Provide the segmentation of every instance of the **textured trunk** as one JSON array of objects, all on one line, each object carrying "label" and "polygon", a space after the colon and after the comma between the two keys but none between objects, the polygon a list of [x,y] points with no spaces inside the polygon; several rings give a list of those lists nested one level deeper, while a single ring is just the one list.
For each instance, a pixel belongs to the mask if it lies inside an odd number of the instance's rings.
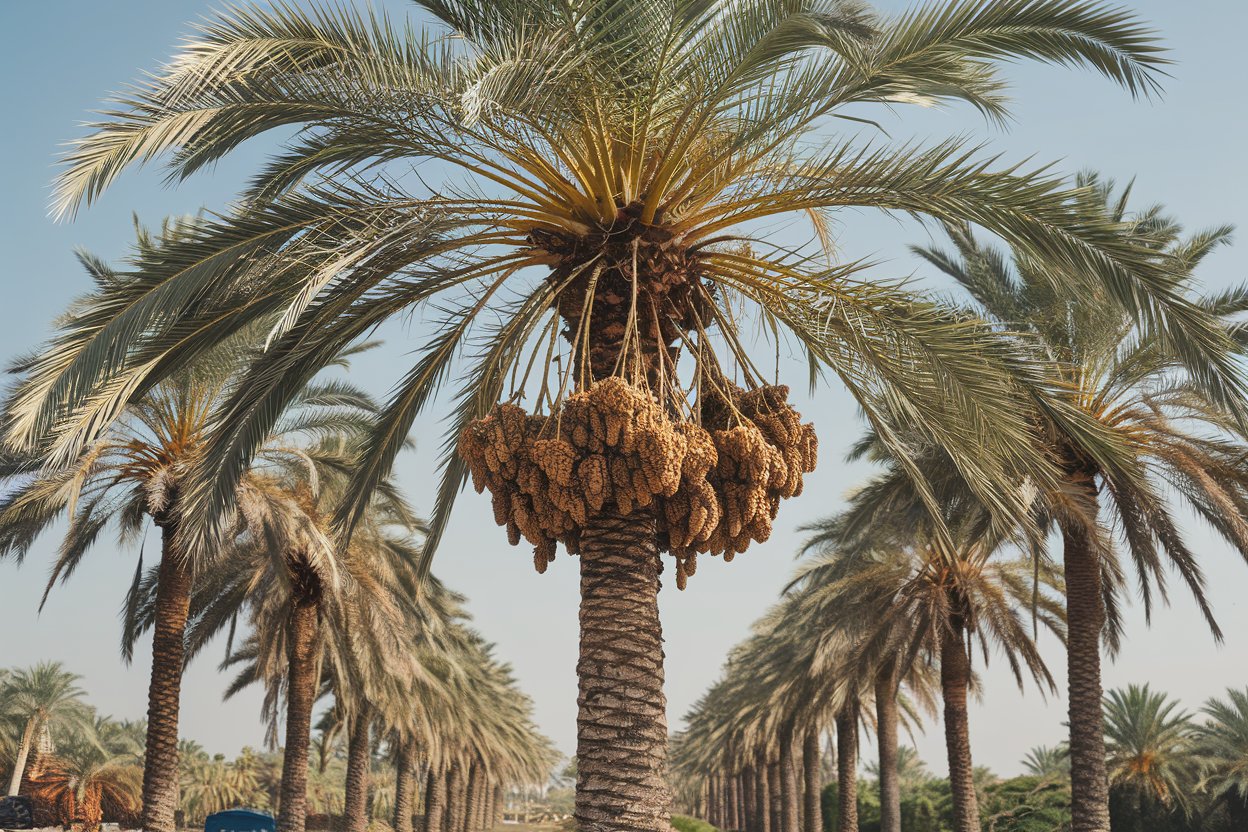
[{"label": "textured trunk", "polygon": [[319,631],[319,612],[315,600],[296,602],[289,614],[287,640],[288,679],[285,741],[277,827],[280,832],[303,832],[306,822],[308,750],[312,716],[318,687],[317,646]]},{"label": "textured trunk", "polygon": [[467,775],[464,765],[457,760],[451,767],[447,787],[447,818],[445,826],[447,832],[464,832],[466,826],[467,806]]},{"label": "textured trunk", "polygon": [[443,832],[445,823],[447,792],[447,785],[445,773],[430,765],[427,777],[425,793],[425,816],[423,832]]},{"label": "textured trunk", "polygon": [[483,829],[482,815],[484,802],[483,798],[484,786],[484,769],[479,761],[473,763],[469,771],[468,784],[468,816],[466,827],[471,832]]},{"label": "textured trunk", "polygon": [[8,790],[8,796],[18,796],[30,752],[38,726],[39,718],[37,713],[28,718],[20,741]]},{"label": "textured trunk", "polygon": [[743,821],[745,832],[759,832],[757,802],[758,797],[757,790],[757,777],[753,766],[746,766],[743,770],[741,776],[741,788],[743,799]]},{"label": "textured trunk", "polygon": [[706,807],[708,811],[706,815],[706,822],[719,829],[724,826],[723,808],[724,803],[719,800],[719,775],[712,775],[706,779]]},{"label": "textured trunk", "polygon": [[783,832],[783,791],[781,781],[780,764],[778,760],[768,763],[768,787],[770,803],[771,832]]},{"label": "textured trunk", "polygon": [[726,828],[735,832],[741,832],[742,826],[740,821],[739,808],[738,779],[736,773],[725,776],[726,786],[725,792],[727,808],[726,819]]},{"label": "textured trunk", "polygon": [[881,825],[880,832],[901,832],[900,803],[900,786],[898,778],[898,722],[897,681],[894,673],[884,672],[877,678],[875,686],[875,698],[877,714],[877,727]]},{"label": "textured trunk", "polygon": [[758,832],[774,832],[771,811],[770,788],[768,772],[768,766],[764,760],[760,760],[755,772],[756,782],[756,803],[758,815]]},{"label": "textured trunk", "polygon": [[858,764],[858,704],[856,699],[842,707],[836,718],[837,769],[838,785],[838,832],[858,832],[857,768]]},{"label": "textured trunk", "polygon": [[490,829],[497,827],[503,822],[504,804],[504,791],[502,785],[496,784],[493,789],[493,797],[491,811]]},{"label": "textured trunk", "polygon": [[397,754],[396,767],[393,828],[397,832],[413,832],[413,794],[415,782],[415,772],[414,749],[410,743],[405,743]]},{"label": "textured trunk", "polygon": [[794,764],[794,730],[791,724],[782,726],[780,733],[780,774],[782,794],[782,832],[800,832],[801,824],[800,814],[801,804],[798,788],[798,781]]},{"label": "textured trunk", "polygon": [[367,799],[370,762],[370,740],[371,708],[366,704],[362,704],[351,719],[349,729],[347,768],[344,801],[344,819],[347,832],[365,832],[368,825]]},{"label": "textured trunk", "polygon": [[178,765],[178,727],[181,684],[185,651],[184,638],[189,609],[192,580],[188,565],[173,549],[174,525],[162,523],[162,554],[159,569],[154,622],[152,666],[149,688],[142,802],[142,828],[150,832],[173,832],[179,800]]},{"label": "textured trunk", "polygon": [[806,734],[803,746],[803,770],[805,783],[804,832],[823,832],[823,826],[821,806],[821,761],[818,730],[811,729]]},{"label": "textured trunk", "polygon": [[1063,524],[1063,552],[1067,602],[1068,714],[1069,718],[1073,832],[1106,832],[1110,829],[1109,796],[1104,750],[1100,656],[1100,640],[1105,616],[1098,558],[1085,530],[1073,524]]},{"label": "textured trunk", "polygon": [[970,743],[967,698],[970,680],[970,666],[962,622],[955,620],[941,635],[941,681],[944,710],[944,723],[949,772],[954,814],[954,832],[979,832],[980,828]]},{"label": "textured trunk", "polygon": [[577,763],[578,767],[575,816],[578,832],[669,832],[669,797],[665,769],[668,741],[665,709],[662,636],[657,603],[660,563],[653,520],[637,510],[627,517],[605,510],[589,521],[581,536],[581,585]]}]

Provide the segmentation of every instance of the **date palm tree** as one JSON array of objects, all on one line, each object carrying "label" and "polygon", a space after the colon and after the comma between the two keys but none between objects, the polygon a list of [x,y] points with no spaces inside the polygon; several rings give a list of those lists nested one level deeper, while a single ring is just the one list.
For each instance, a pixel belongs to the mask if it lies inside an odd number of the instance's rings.
[{"label": "date palm tree", "polygon": [[[214,409],[227,398],[258,344],[255,329],[239,333],[130,401],[82,452],[64,462],[47,448],[17,457],[4,472],[11,489],[0,503],[0,557],[11,556],[21,563],[36,538],[62,517],[70,520],[45,590],[43,602],[57,581],[67,581],[107,527],[116,525],[122,545],[133,545],[144,533],[148,518],[161,532],[161,554],[152,576],[153,654],[149,689],[144,771],[143,827],[162,832],[172,831],[177,804],[178,719],[185,635],[194,580],[209,570],[221,544],[190,549],[179,542],[178,529],[184,521],[185,476],[214,428]],[[293,466],[306,462],[294,442],[298,437],[316,436],[346,426],[358,428],[374,405],[368,397],[346,384],[329,382],[307,385],[283,412],[255,459],[257,464],[278,460]],[[96,285],[95,291],[78,300],[59,323],[59,333],[40,352],[18,362],[13,369],[21,377],[7,404],[6,418],[16,418],[16,401],[43,388],[63,358],[61,339],[91,327],[92,321],[107,313],[119,290],[143,278],[122,272],[84,253],[80,258]],[[167,222],[158,236],[138,227],[134,257],[141,258],[191,233],[197,220]],[[255,489],[241,479],[224,508],[232,524],[246,520],[237,511],[239,495]],[[129,662],[134,641],[123,636],[123,658]],[[143,576],[141,548],[135,582]]]},{"label": "date palm tree", "polygon": [[1029,750],[1022,762],[1023,767],[1029,775],[1043,779],[1068,778],[1070,774],[1070,767],[1069,750],[1063,745],[1056,746],[1038,746]]},{"label": "date palm tree", "polygon": [[[967,101],[994,119],[1006,113],[997,63],[1023,57],[1092,68],[1135,93],[1151,93],[1165,61],[1148,29],[1120,9],[1068,0],[956,0],[884,19],[841,0],[572,0],[419,0],[437,29],[428,33],[342,8],[241,8],[206,22],[170,64],[128,95],[70,151],[57,185],[57,209],[65,217],[103,192],[124,168],[163,157],[179,179],[223,157],[248,138],[296,127],[295,137],[260,170],[236,211],[143,269],[151,280],[66,351],[56,383],[22,399],[8,437],[18,448],[38,445],[64,413],[73,427],[57,430],[52,453],[72,454],[122,402],[252,319],[278,314],[271,344],[218,415],[228,429],[205,450],[197,478],[185,488],[197,527],[183,529],[197,547],[218,532],[226,500],[281,407],[338,351],[384,320],[416,308],[436,314],[435,330],[387,405],[337,517],[346,529],[361,516],[414,420],[443,386],[457,357],[467,353],[431,525],[430,556],[470,466],[455,450],[464,430],[510,423],[496,452],[524,444],[516,409],[483,424],[496,404],[528,393],[557,426],[567,401],[617,377],[635,391],[626,407],[656,410],[647,453],[718,419],[736,418],[732,375],[772,408],[783,402],[743,347],[740,308],[750,307],[775,337],[803,345],[813,374],[836,373],[880,426],[905,422],[950,448],[985,502],[1009,514],[1014,463],[1051,470],[1030,452],[1027,424],[1009,394],[1020,368],[985,329],[888,283],[857,280],[864,263],[830,264],[820,241],[795,249],[761,230],[781,216],[809,217],[826,244],[828,212],[860,206],[975,222],[1055,264],[1054,280],[1071,288],[1096,286],[1173,342],[1228,399],[1241,385],[1225,334],[1170,290],[1169,267],[1123,238],[1116,223],[1079,215],[1080,194],[1050,176],[995,169],[962,140],[925,147],[863,144],[830,128],[865,126],[857,105]],[[654,490],[671,491],[674,475],[606,478],[601,462],[567,473],[567,449],[556,443],[542,476],[583,477],[595,487],[518,490],[514,468],[479,470],[514,543],[524,531],[543,570],[559,540],[582,556],[578,822],[583,829],[667,829],[667,800],[661,773],[666,752],[657,569],[659,549],[671,548],[685,577],[697,552],[729,553],[767,536],[778,498],[749,476],[751,523],[739,523],[733,490],[713,487],[695,461],[689,474],[700,508],[657,511]],[[787,470],[814,466],[812,435],[793,427]],[[556,495],[581,522],[525,504]],[[410,169],[424,160],[439,166],[436,182]]]},{"label": "date palm tree", "polygon": [[[939,661],[945,733],[956,831],[978,832],[980,825],[969,734],[968,696],[972,683],[971,659],[978,639],[985,663],[994,645],[1005,657],[1021,688],[1026,674],[1043,687],[1054,688],[1053,681],[1033,641],[1030,627],[1019,607],[1034,602],[1038,620],[1060,637],[1065,637],[1060,608],[1047,594],[1033,594],[1031,564],[994,558],[1001,542],[988,533],[964,533],[951,550],[945,548],[943,539],[924,531],[923,525],[877,526],[870,540],[845,539],[843,530],[854,525],[840,517],[815,526],[815,539],[822,552],[803,566],[793,584],[797,592],[807,594],[808,620],[847,630],[857,661],[879,668],[881,657],[891,657],[899,668],[910,668],[922,660]],[[851,512],[877,513],[876,493],[869,488],[860,492],[851,504]],[[1044,575],[1050,587],[1054,578]],[[967,520],[958,523],[965,531]]]},{"label": "date palm tree", "polygon": [[1197,759],[1194,753],[1191,715],[1181,710],[1179,703],[1146,685],[1110,690],[1105,697],[1105,731],[1108,775],[1111,788],[1133,796],[1140,817],[1151,817],[1160,810],[1187,809],[1190,795],[1197,781]]},{"label": "date palm tree", "polygon": [[[1101,727],[1100,645],[1103,638],[1111,651],[1116,649],[1124,574],[1116,553],[1123,552],[1134,566],[1147,616],[1156,592],[1166,599],[1165,562],[1173,566],[1198,603],[1216,639],[1222,635],[1205,600],[1202,569],[1178,528],[1172,494],[1209,522],[1236,551],[1248,558],[1248,470],[1243,464],[1242,421],[1230,418],[1203,386],[1200,375],[1185,371],[1172,343],[1143,333],[1113,305],[1053,292],[1043,264],[1018,249],[1006,253],[978,241],[965,224],[948,228],[955,250],[916,249],[917,253],[964,288],[985,316],[1040,347],[1035,360],[1069,391],[1069,400],[1102,426],[1111,440],[1132,463],[1111,462],[1084,441],[1085,435],[1048,423],[1042,438],[1065,468],[1063,488],[1041,496],[1062,535],[1068,622],[1068,695],[1074,831],[1103,832],[1108,828],[1108,790]],[[1248,288],[1240,286],[1202,298],[1194,293],[1195,271],[1204,258],[1229,240],[1231,228],[1223,226],[1184,236],[1181,226],[1155,205],[1133,215],[1127,212],[1130,188],[1115,197],[1113,183],[1092,178],[1084,180],[1097,190],[1101,214],[1133,225],[1135,236],[1177,266],[1173,286],[1243,339],[1242,313],[1248,312]],[[1109,528],[1121,529],[1118,542],[1108,535]]]},{"label": "date palm tree", "polygon": [[31,783],[32,793],[39,800],[53,807],[64,824],[81,824],[84,829],[97,829],[104,816],[131,818],[139,813],[143,769],[136,761],[133,747],[127,741],[117,745],[98,732],[97,728],[108,726],[90,723],[59,734],[55,754],[47,760]]},{"label": "date palm tree", "polygon": [[18,794],[32,749],[44,733],[56,729],[77,728],[88,731],[92,725],[92,713],[83,700],[84,691],[76,685],[82,677],[66,671],[59,662],[44,662],[28,668],[13,669],[7,673],[0,688],[0,712],[16,726],[21,726],[14,752],[14,763],[7,792],[9,796]]},{"label": "date palm tree", "polygon": [[1248,690],[1228,689],[1226,699],[1212,698],[1202,706],[1201,711],[1206,718],[1205,723],[1193,725],[1192,730],[1201,769],[1200,790],[1209,793],[1211,800],[1223,802],[1234,827],[1248,826]]}]

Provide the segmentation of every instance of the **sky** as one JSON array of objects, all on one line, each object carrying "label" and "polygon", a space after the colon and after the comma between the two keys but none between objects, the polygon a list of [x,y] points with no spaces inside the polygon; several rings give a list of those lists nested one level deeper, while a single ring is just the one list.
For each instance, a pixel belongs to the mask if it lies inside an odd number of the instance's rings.
[{"label": "sky", "polygon": [[[220,6],[197,0],[52,0],[36,3],[0,2],[0,153],[0,282],[0,360],[27,351],[47,336],[51,319],[89,284],[73,255],[77,246],[110,259],[122,256],[133,236],[132,216],[156,226],[164,216],[225,205],[273,143],[256,139],[213,169],[168,188],[158,167],[126,175],[96,204],[71,223],[53,221],[46,210],[57,152],[104,97],[165,60],[194,21]],[[1141,102],[1089,72],[1022,63],[1005,69],[1016,99],[1009,128],[992,127],[970,108],[884,112],[885,141],[935,141],[953,135],[972,136],[1009,161],[1055,162],[1061,171],[1097,170],[1120,181],[1135,180],[1135,205],[1161,202],[1190,229],[1226,223],[1248,228],[1248,159],[1242,151],[1248,125],[1241,56],[1248,6],[1235,0],[1151,1],[1127,4],[1158,29],[1175,62],[1161,99]],[[725,654],[772,603],[794,568],[804,525],[834,512],[869,471],[841,460],[862,427],[848,394],[833,385],[806,396],[798,364],[785,363],[795,388],[795,405],[819,430],[820,464],[800,497],[783,504],[772,539],[730,563],[705,558],[683,594],[668,580],[660,599],[665,637],[669,724],[673,727],[719,673]],[[469,490],[461,497],[433,569],[450,586],[468,595],[475,625],[513,666],[521,686],[534,698],[538,725],[568,755],[575,747],[578,564],[562,554],[544,576],[534,573],[528,549],[510,547],[490,518],[488,499]],[[119,661],[119,610],[139,553],[103,539],[67,584],[54,589],[42,613],[36,612],[57,540],[51,533],[38,542],[22,567],[0,561],[0,667],[57,659],[82,676],[92,704],[119,719],[144,715],[150,650],[144,645],[128,668]],[[1227,638],[1216,645],[1191,602],[1176,584],[1169,608],[1155,610],[1149,627],[1137,606],[1130,612],[1130,638],[1104,674],[1107,687],[1150,681],[1194,710],[1207,698],[1248,683],[1248,565],[1190,516],[1183,528],[1207,573],[1210,599]],[[1018,690],[1002,661],[982,669],[984,696],[970,714],[974,761],[1005,775],[1016,773],[1028,748],[1062,740],[1065,703],[1061,696]],[[214,644],[189,667],[183,687],[182,735],[227,756],[264,741],[258,689],[220,701],[229,679],[216,668],[224,647]],[[845,257],[872,257],[879,278],[913,277],[920,286],[942,287],[905,248],[933,239],[918,225],[862,211],[838,216],[837,245]],[[410,352],[423,342],[421,320],[384,327],[385,345],[355,364],[351,379],[382,397],[411,363]],[[401,459],[397,474],[419,508],[430,507],[441,426],[435,412],[415,425],[417,450]],[[1219,251],[1201,266],[1200,279],[1216,291],[1248,278],[1247,244]],[[913,740],[930,767],[943,772],[943,736],[936,720]],[[1060,689],[1066,680],[1061,646],[1049,639],[1041,646]],[[392,0],[378,4],[402,16],[411,6]],[[881,11],[901,11],[906,3],[880,0]]]}]

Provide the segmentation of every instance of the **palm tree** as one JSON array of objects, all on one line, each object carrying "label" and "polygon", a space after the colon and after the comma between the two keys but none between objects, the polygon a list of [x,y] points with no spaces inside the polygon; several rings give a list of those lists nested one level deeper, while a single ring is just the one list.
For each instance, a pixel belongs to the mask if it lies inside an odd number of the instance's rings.
[{"label": "palm tree", "polygon": [[1191,715],[1178,709],[1180,704],[1160,692],[1154,692],[1146,685],[1108,691],[1105,700],[1105,729],[1108,774],[1110,786],[1134,797],[1141,817],[1151,817],[1157,807],[1187,809],[1189,795],[1197,780],[1197,759],[1193,753]]},{"label": "palm tree", "polygon": [[1192,725],[1193,739],[1201,767],[1200,790],[1208,793],[1213,801],[1224,803],[1234,829],[1248,826],[1248,690],[1227,689],[1227,700],[1212,698],[1200,710],[1207,718],[1204,723]]},{"label": "palm tree", "polygon": [[1029,750],[1022,762],[1023,767],[1029,775],[1044,779],[1068,778],[1070,774],[1070,764],[1069,749],[1064,745],[1056,746],[1038,746]]},{"label": "palm tree", "polygon": [[57,736],[55,754],[42,762],[38,775],[31,780],[32,796],[54,807],[63,823],[82,824],[85,829],[95,830],[105,816],[130,819],[139,814],[142,768],[136,758],[136,749],[131,739],[106,718],[98,718],[93,721],[62,727]]},{"label": "palm tree", "polygon": [[[855,541],[845,530],[855,528],[854,514],[880,514],[880,495],[869,486],[853,497],[848,515],[817,524],[813,544],[824,551],[800,570],[791,587],[805,597],[807,620],[848,632],[853,660],[867,667],[890,666],[906,670],[922,660],[939,661],[945,734],[957,832],[978,832],[980,826],[969,735],[968,696],[972,682],[971,659],[977,637],[986,662],[993,644],[1004,654],[1021,688],[1024,671],[1039,684],[1053,688],[1053,681],[1034,644],[1028,623],[1017,607],[1032,603],[1038,619],[1061,638],[1065,633],[1057,603],[1032,585],[1032,564],[992,559],[1001,542],[985,531],[964,534],[950,551],[942,538],[900,518],[895,526],[876,525],[867,539]],[[957,528],[970,522],[949,517],[949,526]],[[1042,569],[1038,574],[1051,587],[1055,579]],[[877,483],[891,480],[887,473]]]},{"label": "palm tree", "polygon": [[[105,528],[116,523],[123,546],[141,537],[148,517],[161,532],[161,555],[151,577],[153,654],[149,689],[144,771],[143,828],[172,832],[177,801],[178,719],[185,636],[193,584],[219,553],[221,539],[209,547],[185,547],[177,534],[183,521],[184,477],[212,431],[215,407],[226,398],[258,341],[254,329],[218,345],[214,351],[168,377],[130,402],[86,449],[62,465],[55,454],[23,457],[4,472],[13,488],[0,503],[0,557],[11,555],[21,562],[37,537],[62,516],[70,522],[44,593],[44,602],[55,583],[69,578]],[[358,428],[372,402],[345,383],[307,385],[275,426],[256,460],[301,464],[301,452],[290,443],[295,437],[320,434],[345,424]],[[96,284],[97,291],[77,301],[59,324],[62,334],[86,329],[108,304],[111,291],[142,278],[124,274],[85,254],[80,257]],[[23,376],[7,406],[42,387],[63,357],[55,337],[43,351],[19,362],[14,370]],[[134,256],[141,257],[191,232],[196,221],[167,223],[158,237],[139,228]],[[246,522],[246,512],[236,513],[238,498],[255,488],[241,479],[226,506],[235,522]],[[123,636],[123,657],[128,661],[132,653],[133,636]],[[141,549],[135,586],[144,574]]]},{"label": "palm tree", "polygon": [[[227,645],[226,665],[243,664],[243,669],[227,692],[227,697],[255,682],[266,686],[265,710],[271,726],[277,725],[280,701],[284,699],[285,742],[278,815],[281,829],[302,830],[305,824],[309,748],[313,710],[324,678],[336,680],[335,690],[361,674],[360,652],[372,652],[371,663],[408,682],[417,654],[401,649],[410,645],[400,633],[423,624],[425,607],[411,601],[420,596],[415,568],[419,548],[385,526],[415,527],[419,523],[391,485],[379,489],[373,513],[345,550],[331,542],[323,526],[322,505],[335,494],[335,482],[354,459],[342,436],[299,451],[250,476],[239,490],[240,510],[249,518],[245,532],[224,547],[211,574],[202,579],[191,600],[187,650],[193,655],[223,630],[233,633],[241,617],[252,631],[238,651]],[[154,621],[153,575],[139,588],[127,640],[131,640]]]},{"label": "palm tree", "polygon": [[[1036,364],[1069,392],[1069,400],[1100,425],[1093,435],[1046,423],[1042,437],[1065,468],[1063,488],[1044,497],[1062,535],[1067,598],[1070,753],[1072,769],[1073,825],[1074,832],[1102,832],[1108,828],[1108,792],[1101,724],[1100,643],[1103,635],[1111,651],[1116,649],[1120,627],[1118,609],[1123,573],[1105,528],[1122,529],[1119,546],[1134,562],[1147,615],[1151,608],[1153,586],[1165,597],[1164,557],[1174,566],[1201,608],[1216,638],[1222,637],[1205,600],[1200,566],[1181,535],[1168,494],[1172,492],[1207,521],[1239,552],[1248,558],[1248,470],[1242,464],[1244,445],[1223,437],[1243,426],[1219,407],[1228,403],[1206,389],[1201,374],[1189,371],[1176,353],[1182,346],[1142,331],[1114,305],[1054,293],[1048,267],[1018,248],[1008,255],[978,241],[964,224],[948,227],[956,254],[929,248],[915,251],[967,290],[985,316],[1040,346]],[[1194,297],[1195,269],[1209,253],[1229,241],[1230,227],[1212,228],[1184,238],[1180,225],[1155,206],[1134,215],[1127,214],[1128,190],[1114,198],[1113,183],[1086,179],[1099,195],[1086,209],[1132,226],[1134,236],[1175,266],[1174,291],[1228,324],[1248,308],[1248,290],[1239,287],[1205,298]]]},{"label": "palm tree", "polygon": [[[471,468],[513,541],[527,536],[541,571],[559,543],[582,556],[578,822],[584,829],[667,828],[665,723],[657,595],[659,550],[672,551],[682,585],[698,552],[729,555],[767,536],[781,497],[792,495],[814,462],[813,434],[763,377],[742,345],[738,301],[806,349],[814,372],[836,372],[879,425],[905,423],[927,432],[971,470],[982,498],[1003,512],[1017,508],[1006,471],[1015,460],[1038,466],[1009,378],[1019,371],[988,331],[892,285],[855,281],[864,263],[829,265],[819,244],[794,252],[758,231],[779,215],[809,216],[826,243],[826,211],[857,206],[974,221],[1062,267],[1052,271],[1066,286],[1096,285],[1187,349],[1187,358],[1229,389],[1241,387],[1226,335],[1170,294],[1166,265],[1141,254],[1112,223],[1078,215],[1079,196],[1051,177],[992,170],[962,141],[896,149],[820,137],[852,105],[966,100],[995,119],[1006,112],[995,62],[1021,57],[1092,67],[1136,93],[1151,93],[1164,60],[1148,30],[1123,11],[1069,0],[960,0],[881,20],[853,3],[678,0],[669,4],[600,0],[420,0],[442,31],[428,34],[344,9],[239,9],[208,22],[170,65],[130,95],[70,151],[57,186],[57,210],[67,216],[105,190],[123,168],[164,156],[178,179],[224,156],[247,137],[298,126],[296,138],[267,164],[235,212],[141,267],[154,280],[131,290],[113,318],[66,347],[58,383],[22,399],[8,437],[18,448],[38,445],[61,413],[94,425],[119,405],[87,390],[138,390],[252,319],[280,314],[271,342],[219,416],[228,429],[211,442],[187,491],[195,541],[210,540],[221,525],[221,508],[279,408],[334,354],[382,321],[417,306],[439,313],[437,330],[387,405],[337,517],[344,528],[359,519],[415,418],[449,377],[452,362],[471,345],[449,439],[427,557]],[[437,160],[449,174],[441,184],[405,175],[420,160]],[[497,402],[535,393],[535,418]],[[58,454],[82,444],[82,436],[56,430]],[[610,417],[594,434],[585,420],[590,409]],[[622,424],[643,429],[614,450]]]},{"label": "palm tree", "polygon": [[181,807],[188,825],[199,825],[210,814],[241,805],[255,806],[258,786],[254,773],[234,763],[227,762],[220,754],[208,759],[196,760],[184,768],[181,787]]},{"label": "palm tree", "polygon": [[82,699],[84,691],[76,685],[82,677],[64,670],[60,662],[44,662],[29,668],[12,670],[7,673],[0,688],[0,713],[23,727],[14,754],[14,765],[7,792],[9,796],[18,794],[31,750],[41,735],[54,729],[80,728],[89,731],[93,715]]}]

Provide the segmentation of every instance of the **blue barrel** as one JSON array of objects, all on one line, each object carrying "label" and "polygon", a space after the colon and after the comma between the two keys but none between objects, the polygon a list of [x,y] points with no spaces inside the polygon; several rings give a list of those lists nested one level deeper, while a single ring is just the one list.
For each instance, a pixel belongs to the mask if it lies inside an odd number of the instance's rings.
[{"label": "blue barrel", "polygon": [[273,816],[267,813],[248,809],[231,809],[210,815],[205,819],[204,832],[275,832],[276,826]]}]

